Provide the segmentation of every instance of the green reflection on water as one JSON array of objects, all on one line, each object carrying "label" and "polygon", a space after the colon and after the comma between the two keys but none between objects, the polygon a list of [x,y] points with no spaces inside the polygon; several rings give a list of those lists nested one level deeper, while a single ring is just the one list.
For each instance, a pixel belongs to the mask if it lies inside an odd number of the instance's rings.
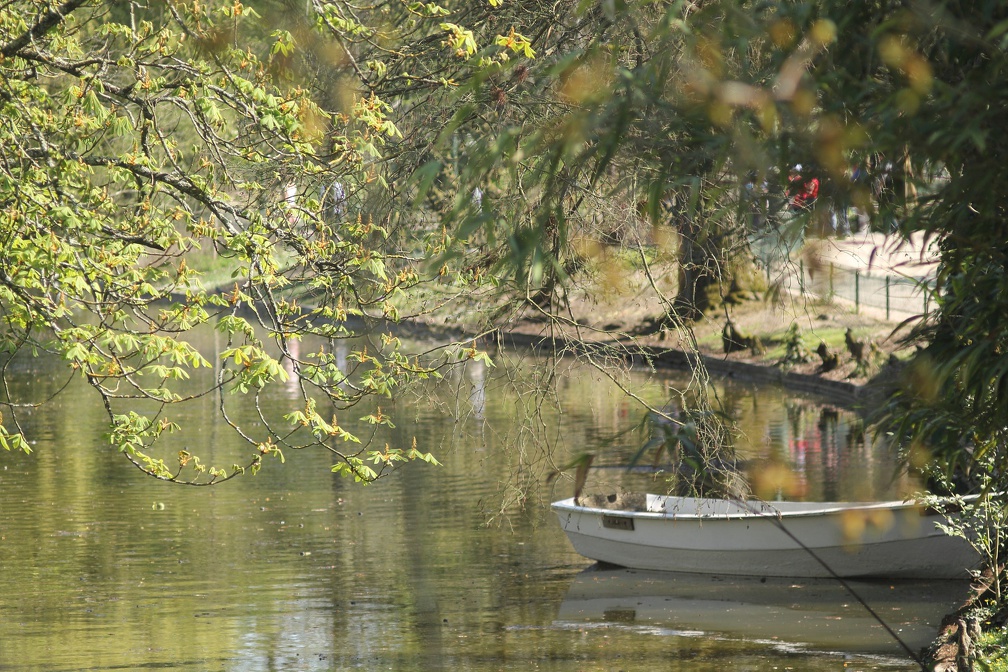
[{"label": "green reflection on water", "polygon": [[[574,581],[589,563],[575,554],[543,505],[553,496],[567,496],[563,482],[497,527],[486,527],[485,518],[514,485],[548,463],[536,442],[547,436],[557,463],[582,449],[600,452],[600,465],[615,464],[635,451],[639,438],[630,431],[642,412],[595,372],[579,367],[562,370],[555,404],[540,404],[501,369],[458,371],[432,396],[397,399],[398,428],[376,440],[406,443],[414,436],[445,463],[443,467],[412,466],[368,488],[355,487],[329,474],[329,457],[318,453],[288,454],[288,463],[213,489],[180,488],[152,481],[115,455],[104,440],[104,413],[82,386],[24,419],[36,441],[33,456],[0,453],[0,670],[47,670],[164,668],[190,670],[392,669],[399,670],[601,670],[628,669],[707,670],[838,669],[844,652],[816,653],[801,643],[754,641],[730,630],[699,635],[680,624],[635,620],[618,609],[599,619],[565,620],[558,616]],[[907,484],[893,482],[884,449],[850,439],[854,422],[843,413],[827,422],[815,402],[736,383],[720,390],[749,440],[748,455],[787,462],[803,475],[808,496],[880,496]],[[213,422],[213,400],[203,400],[185,410],[186,440],[224,460],[244,447],[227,428]],[[62,383],[41,362],[24,372],[25,389],[42,397]],[[634,389],[652,404],[663,404],[671,378],[634,374]],[[597,485],[650,486],[649,476],[599,469]],[[914,669],[903,659],[866,657],[846,651],[859,668]],[[531,434],[520,429],[532,403],[547,433]],[[265,402],[277,412],[292,400],[281,391]]]}]

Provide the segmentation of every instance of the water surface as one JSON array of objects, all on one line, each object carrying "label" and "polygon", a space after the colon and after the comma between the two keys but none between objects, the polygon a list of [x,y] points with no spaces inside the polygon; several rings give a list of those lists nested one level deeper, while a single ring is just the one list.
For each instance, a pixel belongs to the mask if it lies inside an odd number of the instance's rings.
[{"label": "water surface", "polygon": [[[573,551],[548,510],[548,500],[569,496],[570,480],[544,481],[550,469],[584,450],[599,454],[594,486],[661,487],[652,475],[603,468],[623,461],[639,447],[642,409],[605,378],[585,367],[561,367],[555,398],[543,401],[523,385],[533,377],[528,366],[502,367],[471,367],[450,377],[438,393],[397,399],[398,428],[381,439],[404,445],[415,435],[421,447],[435,451],[444,466],[411,465],[369,487],[356,486],[329,473],[330,459],[321,453],[288,453],[286,465],[268,464],[260,474],[211,488],[179,487],[152,481],[121,458],[105,441],[102,409],[82,385],[26,418],[35,454],[0,454],[0,670],[511,670],[757,670],[916,669],[913,663],[835,586],[717,584],[709,579],[599,571]],[[898,477],[885,448],[862,441],[856,417],[808,397],[735,382],[721,386],[719,394],[746,434],[744,456],[786,466],[805,498],[882,498],[913,486]],[[949,588],[874,586],[887,617],[914,642],[923,641],[950,601]],[[229,429],[215,422],[209,402],[186,412],[201,452],[225,460],[242,449]],[[629,380],[640,398],[660,406],[681,376],[637,373]],[[34,361],[24,365],[24,385],[42,392],[61,383],[54,367]],[[541,429],[527,429],[530,417]]]}]

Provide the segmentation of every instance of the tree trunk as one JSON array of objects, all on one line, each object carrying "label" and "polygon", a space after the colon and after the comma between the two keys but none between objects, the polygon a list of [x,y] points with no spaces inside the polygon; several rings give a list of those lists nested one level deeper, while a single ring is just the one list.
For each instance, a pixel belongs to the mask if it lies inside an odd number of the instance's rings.
[{"label": "tree trunk", "polygon": [[681,316],[686,319],[695,319],[701,316],[711,305],[709,289],[716,284],[718,263],[719,246],[713,243],[715,236],[710,235],[694,216],[681,219],[678,227],[679,235],[679,259],[678,288],[675,302]]}]

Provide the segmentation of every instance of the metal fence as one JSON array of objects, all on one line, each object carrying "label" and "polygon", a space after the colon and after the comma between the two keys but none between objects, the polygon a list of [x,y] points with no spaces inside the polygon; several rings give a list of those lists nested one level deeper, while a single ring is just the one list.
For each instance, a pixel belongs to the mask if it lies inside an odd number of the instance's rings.
[{"label": "metal fence", "polygon": [[764,264],[769,284],[786,293],[829,301],[839,300],[853,305],[856,313],[868,308],[884,314],[886,320],[901,319],[915,315],[928,313],[931,307],[934,282],[933,278],[916,278],[897,275],[878,270],[851,269],[830,263],[812,266],[806,265],[803,260],[793,261],[777,259]]}]

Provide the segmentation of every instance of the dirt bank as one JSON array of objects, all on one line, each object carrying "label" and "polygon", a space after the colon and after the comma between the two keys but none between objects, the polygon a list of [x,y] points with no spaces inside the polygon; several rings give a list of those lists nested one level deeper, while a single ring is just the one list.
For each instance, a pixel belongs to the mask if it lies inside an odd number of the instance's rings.
[{"label": "dirt bank", "polygon": [[[563,320],[549,320],[531,311],[522,318],[501,326],[504,332],[526,344],[545,337],[589,345],[603,343],[624,346],[628,352],[639,351],[659,362],[677,366],[687,363],[682,353],[692,351],[694,342],[712,373],[779,380],[793,387],[852,398],[891,361],[897,361],[909,352],[898,340],[905,330],[897,331],[899,323],[861,312],[841,303],[815,303],[792,297],[769,300],[756,295],[738,304],[723,306],[691,323],[692,334],[664,326],[661,291],[642,283],[636,289],[630,283],[604,291],[596,285],[591,292],[571,292]],[[726,352],[724,334],[730,320],[736,339],[752,344]],[[860,348],[860,363],[849,345],[850,340],[855,351]],[[796,352],[795,341],[801,341],[800,353]],[[827,353],[827,362],[816,350]]]}]

